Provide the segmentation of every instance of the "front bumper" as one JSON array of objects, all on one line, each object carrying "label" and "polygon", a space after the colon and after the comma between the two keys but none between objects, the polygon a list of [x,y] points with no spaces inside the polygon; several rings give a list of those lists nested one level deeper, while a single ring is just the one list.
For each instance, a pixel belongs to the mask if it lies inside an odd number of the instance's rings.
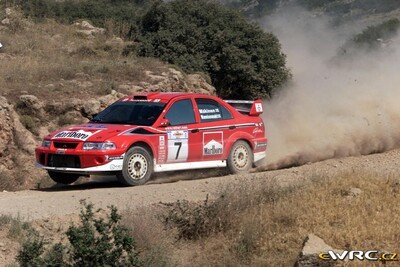
[{"label": "front bumper", "polygon": [[71,173],[84,174],[89,174],[104,173],[120,171],[122,170],[123,163],[123,159],[119,159],[117,160],[113,160],[103,165],[95,166],[96,167],[80,168],[58,167],[53,167],[45,166],[39,163],[36,163],[36,167],[48,170],[59,172]]},{"label": "front bumper", "polygon": [[80,149],[58,149],[52,146],[49,148],[40,147],[36,149],[36,166],[43,169],[61,172],[66,172],[86,174],[105,172],[112,172],[121,171],[122,169],[124,155],[124,151],[120,150],[94,150],[88,151]]}]

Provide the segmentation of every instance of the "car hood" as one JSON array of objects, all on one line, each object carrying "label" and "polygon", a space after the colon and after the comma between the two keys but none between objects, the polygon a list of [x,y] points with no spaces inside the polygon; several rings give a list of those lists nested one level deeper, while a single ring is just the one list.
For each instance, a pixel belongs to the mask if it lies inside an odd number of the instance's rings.
[{"label": "car hood", "polygon": [[102,124],[92,123],[88,123],[80,125],[67,127],[56,131],[48,135],[45,139],[49,139],[53,141],[81,141],[102,142],[107,140],[112,137],[127,131],[133,130],[140,126],[130,125]]}]

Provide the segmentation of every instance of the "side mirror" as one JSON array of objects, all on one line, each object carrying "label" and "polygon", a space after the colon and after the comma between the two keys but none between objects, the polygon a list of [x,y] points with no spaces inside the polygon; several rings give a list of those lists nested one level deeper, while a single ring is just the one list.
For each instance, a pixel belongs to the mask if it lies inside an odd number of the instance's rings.
[{"label": "side mirror", "polygon": [[166,127],[170,126],[170,122],[167,118],[163,118],[160,123],[160,127]]}]

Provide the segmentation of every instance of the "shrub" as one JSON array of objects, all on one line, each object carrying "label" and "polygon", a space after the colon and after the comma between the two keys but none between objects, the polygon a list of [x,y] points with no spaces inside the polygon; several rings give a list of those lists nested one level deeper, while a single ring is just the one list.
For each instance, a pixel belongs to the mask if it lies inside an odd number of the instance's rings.
[{"label": "shrub", "polygon": [[153,5],[143,17],[141,21],[141,43],[138,49],[138,56],[155,57],[181,67],[186,71],[191,72],[199,71],[208,73],[217,89],[217,93],[222,97],[239,98],[246,98],[267,97],[275,89],[283,84],[290,77],[289,72],[285,65],[285,56],[281,51],[281,47],[278,40],[273,34],[264,32],[260,27],[248,22],[238,13],[212,1],[177,0],[165,3],[159,2]]},{"label": "shrub", "polygon": [[219,202],[215,201],[210,202],[207,195],[206,200],[201,204],[196,204],[190,203],[186,200],[178,201],[173,204],[165,217],[165,224],[170,227],[176,227],[178,232],[178,239],[196,240],[202,237],[207,236],[214,232],[219,232],[226,228],[227,221],[225,216],[221,216],[221,211],[219,208]]},{"label": "shrub", "polygon": [[40,256],[44,251],[44,243],[43,238],[37,237],[38,236],[34,236],[30,238],[23,244],[23,245],[16,258],[17,262],[19,263],[21,267],[32,267],[41,266],[42,262],[40,258]]},{"label": "shrub", "polygon": [[[137,253],[134,248],[134,240],[129,234],[128,229],[120,225],[121,217],[114,206],[109,207],[110,211],[106,218],[96,215],[93,205],[82,201],[83,208],[80,215],[81,225],[77,226],[70,226],[66,233],[69,243],[67,247],[59,243],[52,246],[50,250],[43,256],[45,250],[43,239],[39,237],[30,238],[23,244],[16,259],[23,266],[121,266],[139,266],[140,262]],[[99,214],[100,208],[97,212]]]},{"label": "shrub", "polygon": [[82,1],[70,0],[59,1],[47,0],[12,0],[8,2],[21,6],[26,16],[39,20],[46,18],[54,18],[61,22],[70,23],[80,19],[87,19],[96,25],[101,27],[105,27],[114,34],[128,37],[135,38],[138,31],[136,26],[139,17],[143,10],[152,0],[148,1],[136,0],[132,1],[128,0],[86,0]]},{"label": "shrub", "polygon": [[37,127],[37,123],[35,122],[35,118],[29,115],[22,115],[21,117],[20,115],[20,120],[23,126],[28,130],[33,133],[37,135],[38,134]]},{"label": "shrub", "polygon": [[399,30],[400,24],[400,19],[390,19],[380,24],[367,27],[362,33],[358,34],[354,37],[352,41],[358,46],[366,46],[369,48],[373,48],[380,45],[380,41],[389,39],[395,36]]}]

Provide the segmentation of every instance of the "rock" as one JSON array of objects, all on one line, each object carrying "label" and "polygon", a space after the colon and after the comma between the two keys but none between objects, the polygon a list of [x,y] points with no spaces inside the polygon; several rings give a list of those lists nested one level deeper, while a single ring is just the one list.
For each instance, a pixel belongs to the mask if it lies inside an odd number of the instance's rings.
[{"label": "rock", "polygon": [[48,84],[44,87],[47,89],[54,90],[55,89],[55,85],[53,84]]},{"label": "rock", "polygon": [[146,84],[142,82],[140,84],[144,89],[146,91],[155,91],[168,92],[172,91],[181,92],[191,92],[202,93],[211,95],[215,94],[215,88],[206,81],[205,77],[199,74],[184,75],[183,73],[173,68],[169,68],[160,74],[155,74],[149,70],[144,72],[148,78],[150,83]]},{"label": "rock", "polygon": [[216,93],[216,89],[210,84],[209,84],[203,76],[199,74],[191,74],[187,76],[187,83],[190,90],[191,88],[192,92],[207,94],[210,95],[215,95]]},{"label": "rock", "polygon": [[340,252],[334,249],[330,246],[325,243],[321,238],[313,234],[309,234],[306,238],[304,242],[303,248],[295,265],[295,266],[300,267],[307,267],[322,266],[320,267],[329,266],[334,266],[335,262],[327,260],[322,260],[318,257],[320,253],[326,253],[330,250]]},{"label": "rock", "polygon": [[11,13],[13,13],[11,8],[6,8],[5,11],[6,16],[9,16],[13,14]]},{"label": "rock", "polygon": [[75,110],[65,113],[62,117],[61,115],[59,118],[59,125],[66,125],[81,124],[87,121],[88,120],[84,118],[81,113]]},{"label": "rock", "polygon": [[103,28],[99,28],[94,26],[87,21],[83,21],[79,22],[76,22],[74,25],[81,29],[79,30],[77,30],[77,32],[87,36],[92,36],[98,34],[104,34],[106,30]]},{"label": "rock", "polygon": [[91,99],[93,100],[86,101],[83,106],[83,110],[82,108],[83,113],[87,116],[91,116],[98,113],[101,109],[101,105],[99,101],[94,99]]},{"label": "rock", "polygon": [[82,21],[80,25],[82,28],[91,29],[93,29],[96,28],[87,21]]},{"label": "rock", "polygon": [[10,19],[8,18],[6,18],[2,20],[1,23],[1,24],[6,25],[10,25]]},{"label": "rock", "polygon": [[362,192],[363,191],[359,188],[350,188],[349,193],[348,197],[349,196],[352,197],[358,197]]},{"label": "rock", "polygon": [[19,119],[19,115],[15,112],[13,108],[8,102],[6,98],[0,96],[0,151],[4,151],[0,155],[1,160],[2,162],[4,156],[7,156],[8,153],[3,153],[6,151],[11,151],[13,147],[17,147],[29,153],[33,153],[36,146],[36,141],[31,132],[28,131],[21,123]]},{"label": "rock", "polygon": [[113,38],[106,41],[106,45],[115,46],[120,46],[124,45],[124,40],[122,38],[118,37],[113,37]]},{"label": "rock", "polygon": [[21,95],[19,98],[19,99],[26,107],[34,110],[37,111],[41,110],[44,106],[44,103],[37,98],[36,96],[32,95]]}]

